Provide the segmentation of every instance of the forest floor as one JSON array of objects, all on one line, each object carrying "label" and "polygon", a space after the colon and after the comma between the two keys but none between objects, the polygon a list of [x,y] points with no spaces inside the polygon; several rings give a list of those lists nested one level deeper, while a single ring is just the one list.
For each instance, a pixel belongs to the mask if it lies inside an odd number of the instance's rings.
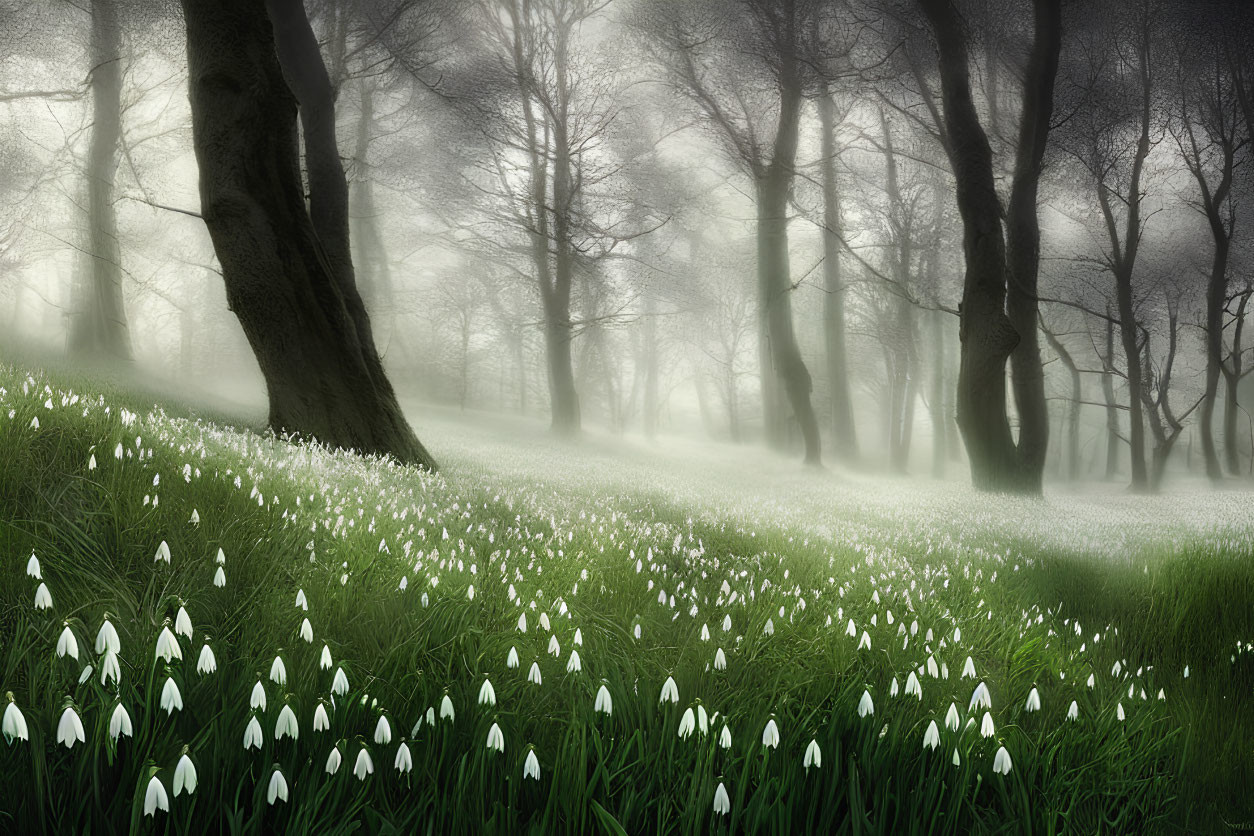
[{"label": "forest floor", "polygon": [[155,400],[151,393],[0,365],[0,692],[4,698],[0,830],[60,832],[441,832],[1227,833],[1254,813],[1254,515],[1248,492],[1186,492],[1135,498],[1114,489],[1038,500],[986,497],[954,483],[811,471],[756,448],[666,439],[655,444],[591,434],[568,445],[528,421],[427,409],[415,423],[444,470],[435,477],[371,459],[286,443],[233,426],[237,419]]}]

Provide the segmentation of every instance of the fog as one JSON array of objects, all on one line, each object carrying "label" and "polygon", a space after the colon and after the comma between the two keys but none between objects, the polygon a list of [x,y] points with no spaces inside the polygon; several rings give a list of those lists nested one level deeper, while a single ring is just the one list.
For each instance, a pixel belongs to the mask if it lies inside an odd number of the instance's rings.
[{"label": "fog", "polygon": [[[734,460],[745,445],[836,473],[954,480],[1024,494],[1094,485],[1138,492],[1248,483],[1254,463],[1250,339],[1243,329],[1250,296],[1250,35],[1241,5],[1126,2],[1066,6],[1057,25],[1056,66],[1032,52],[1035,28],[1025,3],[963,3],[962,39],[947,44],[917,4],[884,0],[760,3],[561,0],[310,0],[279,58],[249,69],[213,38],[221,20],[187,21],[177,3],[95,0],[85,5],[7,0],[0,8],[0,282],[6,351],[165,391],[271,429],[429,465],[441,459],[423,427],[454,412],[506,436],[542,425],[569,442],[707,440]],[[940,77],[947,57],[968,69],[969,114]],[[268,88],[231,104],[211,90],[265,76]],[[995,263],[971,257],[977,236]]]}]

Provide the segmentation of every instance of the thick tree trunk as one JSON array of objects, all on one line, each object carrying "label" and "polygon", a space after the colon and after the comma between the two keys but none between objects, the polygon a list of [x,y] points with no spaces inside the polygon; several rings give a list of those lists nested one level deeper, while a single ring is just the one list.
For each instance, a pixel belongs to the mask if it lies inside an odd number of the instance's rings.
[{"label": "thick tree trunk", "polygon": [[[285,82],[267,9],[252,0],[184,1],[194,146],[199,167],[202,213],[221,264],[229,302],[253,350],[268,388],[270,426],[278,432],[293,432],[335,446],[395,457],[434,470],[435,463],[407,425],[373,344],[365,312],[353,283],[347,233],[347,188],[340,168],[338,184],[332,175],[339,164],[328,100],[320,100],[305,86],[318,87],[317,50],[298,49],[287,75],[312,73],[298,86],[311,97],[306,121],[311,193],[310,208],[306,209],[300,173],[296,98]],[[272,2],[289,35],[306,36],[290,15],[305,14],[297,1],[294,9]],[[325,229],[329,247],[316,228]]]},{"label": "thick tree trunk", "polygon": [[1034,5],[1035,35],[1026,75],[1013,182],[1006,212],[1007,316],[1020,337],[1010,357],[1014,400],[1019,421],[1017,448],[1025,489],[1039,494],[1049,439],[1049,420],[1038,334],[1038,282],[1040,251],[1040,232],[1037,207],[1039,181],[1053,110],[1054,88],[1062,39],[1061,0],[1035,0]]},{"label": "thick tree trunk", "polygon": [[[970,461],[973,484],[980,490],[1039,493],[1044,457],[1039,431],[1049,420],[1036,413],[1032,397],[1023,398],[1028,411],[1023,457],[1017,447],[1008,420],[1006,397],[1006,363],[1025,337],[1015,325],[1031,310],[1030,332],[1035,333],[1035,278],[1026,275],[1025,212],[1035,213],[1035,184],[1015,184],[1016,261],[1009,266],[1002,226],[1002,209],[993,174],[992,153],[972,97],[965,31],[953,0],[918,0],[931,24],[937,42],[948,155],[955,175],[958,209],[963,220],[966,268],[961,309],[960,339],[962,352],[958,386],[957,415]],[[1025,79],[1024,124],[1020,141],[1030,134],[1034,147],[1020,150],[1015,179],[1037,177],[1053,101],[1043,90],[1052,87],[1052,70],[1056,69],[1059,34],[1051,28],[1058,0],[1036,0],[1037,31]],[[1008,273],[1017,281],[1012,320],[1006,309]],[[1037,384],[1029,368],[1016,376],[1024,390]]]},{"label": "thick tree trunk", "polygon": [[121,138],[121,45],[116,0],[91,0],[91,58],[90,85],[92,94],[93,118],[88,154],[87,187],[87,262],[83,275],[77,283],[68,347],[78,357],[132,360],[132,344],[123,300],[121,257],[114,200],[114,189]]},{"label": "thick tree trunk", "polygon": [[825,292],[823,314],[826,361],[832,409],[832,425],[834,448],[838,458],[846,462],[857,461],[858,448],[847,359],[845,316],[845,287],[842,274],[841,255],[842,220],[836,167],[835,108],[828,91],[824,91],[817,100],[821,135],[821,172],[824,202],[823,263]]},{"label": "thick tree trunk", "polygon": [[1117,271],[1115,278],[1117,306],[1120,323],[1119,331],[1126,364],[1126,382],[1128,391],[1129,421],[1128,439],[1130,455],[1131,487],[1133,491],[1144,491],[1150,488],[1147,469],[1143,405],[1143,370],[1133,295],[1132,277],[1127,269]]}]

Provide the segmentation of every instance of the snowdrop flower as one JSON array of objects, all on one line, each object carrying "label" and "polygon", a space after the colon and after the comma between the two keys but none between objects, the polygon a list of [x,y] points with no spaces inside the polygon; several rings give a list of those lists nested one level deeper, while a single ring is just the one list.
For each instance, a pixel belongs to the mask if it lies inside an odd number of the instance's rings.
[{"label": "snowdrop flower", "polygon": [[215,559],[215,563],[220,566],[224,565],[226,561],[226,557],[223,549],[219,546]]},{"label": "snowdrop flower", "polygon": [[539,618],[539,622],[542,629],[547,631],[551,630],[551,626],[550,621],[546,613],[542,613]]},{"label": "snowdrop flower", "polygon": [[951,704],[946,714],[945,721],[945,725],[952,731],[957,732],[961,721],[955,704],[951,702]]},{"label": "snowdrop flower", "polygon": [[714,668],[717,670],[725,670],[727,666],[727,662],[725,654],[721,647],[717,649],[714,660]]},{"label": "snowdrop flower", "polygon": [[957,748],[954,748],[952,757],[951,761],[954,767],[960,766],[961,760]]},{"label": "snowdrop flower", "polygon": [[897,679],[894,675],[891,682],[889,692],[889,697],[894,697],[898,695],[899,691],[899,684]]},{"label": "snowdrop flower", "polygon": [[708,624],[703,624],[701,629],[700,636],[701,641],[708,641],[710,638],[710,633],[708,628]]},{"label": "snowdrop flower", "polygon": [[940,740],[939,735],[939,730],[934,720],[931,720],[925,732],[923,743],[923,748],[928,749],[935,750],[939,745]]},{"label": "snowdrop flower", "polygon": [[720,815],[726,815],[730,810],[730,800],[724,784],[721,780],[714,795],[713,806],[714,813]]},{"label": "snowdrop flower", "polygon": [[905,695],[915,695],[921,702],[921,685],[914,671],[911,671],[907,680],[905,691]]},{"label": "snowdrop flower", "polygon": [[719,743],[720,747],[726,750],[731,748],[732,744],[732,736],[728,725],[725,721],[720,734]]},{"label": "snowdrop flower", "polygon": [[167,663],[176,658],[182,661],[182,652],[175,635],[169,630],[168,621],[157,638],[155,658],[160,659]]},{"label": "snowdrop flower", "polygon": [[780,735],[773,715],[768,721],[764,729],[762,736],[762,745],[771,748],[778,748],[780,740]]},{"label": "snowdrop flower", "polygon": [[173,793],[175,797],[185,790],[189,795],[193,794],[197,786],[198,778],[195,766],[188,756],[186,748],[176,766],[173,781]]},{"label": "snowdrop flower", "polygon": [[289,790],[287,782],[279,767],[275,765],[267,789],[267,801],[271,806],[280,800],[286,802],[289,797]]},{"label": "snowdrop flower", "polygon": [[79,657],[77,640],[67,623],[60,635],[56,645],[56,655],[61,658],[67,655],[77,661]]},{"label": "snowdrop flower", "polygon": [[674,704],[677,704],[679,700],[677,686],[672,676],[668,676],[662,687],[659,703],[669,701]]},{"label": "snowdrop flower", "polygon": [[250,699],[250,707],[264,712],[267,706],[267,699],[265,691],[260,679],[254,686],[251,692]]},{"label": "snowdrop flower", "polygon": [[133,727],[131,718],[129,714],[122,704],[118,703],[111,715],[108,727],[108,733],[115,743],[124,735],[126,736],[133,737]]},{"label": "snowdrop flower", "polygon": [[276,741],[282,739],[285,735],[290,736],[293,740],[297,740],[299,736],[299,731],[298,722],[295,714],[289,704],[283,704],[276,722],[274,737]]},{"label": "snowdrop flower", "polygon": [[167,677],[160,696],[160,707],[170,715],[176,710],[181,710],[183,707],[183,703],[179,689],[172,677]]},{"label": "snowdrop flower", "polygon": [[961,678],[976,678],[976,673],[972,657],[968,656],[965,661],[961,676]]},{"label": "snowdrop flower", "polygon": [[560,645],[557,640],[555,634],[551,635],[547,650],[547,652],[554,656],[556,659],[560,654]]},{"label": "snowdrop flower", "polygon": [[95,641],[95,653],[102,654],[107,651],[111,651],[115,653],[120,653],[120,639],[116,630],[107,617],[102,622]]},{"label": "snowdrop flower", "polygon": [[353,773],[360,781],[364,781],[367,776],[373,773],[374,767],[372,758],[367,749],[363,746],[358,755],[355,763]]},{"label": "snowdrop flower", "polygon": [[399,745],[394,762],[394,767],[400,773],[404,774],[412,771],[413,767],[412,756],[409,748],[403,740]]},{"label": "snowdrop flower", "polygon": [[29,741],[29,730],[25,717],[15,702],[12,692],[6,692],[7,704],[0,723],[0,729],[9,743],[15,740]]},{"label": "snowdrop flower", "polygon": [[156,810],[169,812],[169,799],[163,783],[154,774],[150,779],[146,789],[143,810],[144,816],[154,816]]},{"label": "snowdrop flower", "polygon": [[334,745],[331,751],[326,762],[325,769],[328,775],[335,775],[341,764],[342,759],[337,745]]},{"label": "snowdrop flower", "polygon": [[995,732],[993,719],[990,712],[986,711],[983,716],[980,729],[982,737],[987,738],[992,737]]},{"label": "snowdrop flower", "polygon": [[324,704],[320,701],[315,708],[312,727],[315,733],[329,730],[330,726],[329,717]]},{"label": "snowdrop flower", "polygon": [[816,739],[812,739],[806,748],[803,760],[803,767],[807,772],[812,767],[821,768],[821,751]]},{"label": "snowdrop flower", "polygon": [[483,705],[494,706],[496,703],[496,697],[494,689],[488,677],[486,675],[478,695],[478,704]]},{"label": "snowdrop flower", "polygon": [[991,696],[985,682],[981,681],[974,690],[970,701],[968,711],[971,712],[981,707],[986,708],[991,708]]},{"label": "snowdrop flower", "polygon": [[343,696],[349,692],[349,685],[346,675],[341,667],[337,667],[336,672],[334,676],[331,690],[332,694],[339,696]]},{"label": "snowdrop flower", "polygon": [[1090,675],[1087,680],[1087,687],[1091,689],[1095,687],[1095,675],[1091,674]]},{"label": "snowdrop flower", "polygon": [[705,708],[701,701],[697,699],[696,704],[697,727],[701,735],[704,736],[709,733],[709,718]]},{"label": "snowdrop flower", "polygon": [[858,649],[871,649],[871,640],[868,632],[864,630],[858,645]]},{"label": "snowdrop flower", "polygon": [[539,763],[534,751],[534,747],[530,747],[524,763],[523,774],[524,779],[531,778],[538,781],[540,778],[540,768]]},{"label": "snowdrop flower", "polygon": [[1183,672],[1183,678],[1189,678],[1190,672],[1189,666],[1185,665]]},{"label": "snowdrop flower", "polygon": [[197,510],[194,508],[189,519],[189,523],[193,525],[199,525],[200,521],[200,517]]},{"label": "snowdrop flower", "polygon": [[686,708],[681,718],[678,735],[681,739],[685,739],[691,736],[695,728],[695,718],[692,706]]},{"label": "snowdrop flower", "polygon": [[583,641],[581,629],[577,628],[574,635],[573,639],[573,643],[577,646],[583,646]]},{"label": "snowdrop flower", "polygon": [[582,668],[580,656],[577,650],[572,650],[571,656],[570,656],[566,667],[567,673],[573,673],[580,672]]},{"label": "snowdrop flower", "polygon": [[1073,699],[1068,709],[1066,715],[1066,719],[1069,720],[1074,721],[1078,719],[1078,703]]},{"label": "snowdrop flower", "polygon": [[507,668],[512,669],[516,669],[519,667],[520,663],[519,657],[516,648],[512,646],[507,656]]},{"label": "snowdrop flower", "polygon": [[486,743],[486,749],[493,750],[503,753],[505,749],[505,743],[502,732],[498,724],[494,722],[488,732]]},{"label": "snowdrop flower", "polygon": [[604,682],[598,691],[595,699],[594,710],[595,712],[607,714],[607,716],[612,715],[612,698]]},{"label": "snowdrop flower", "polygon": [[26,574],[33,579],[42,580],[40,562],[33,551],[28,561],[26,568]]},{"label": "snowdrop flower", "polygon": [[271,681],[283,688],[286,684],[286,669],[281,657],[276,656],[270,668],[269,677]]},{"label": "snowdrop flower", "polygon": [[41,582],[36,591],[34,602],[36,610],[43,610],[50,609],[53,605],[52,597],[46,583]]},{"label": "snowdrop flower", "polygon": [[541,672],[538,666],[538,662],[533,662],[528,673],[528,681],[536,685],[542,684],[542,679]]},{"label": "snowdrop flower", "polygon": [[858,704],[858,714],[861,719],[874,714],[874,706],[869,690],[865,690]]},{"label": "snowdrop flower", "polygon": [[385,715],[381,715],[376,725],[374,736],[374,741],[380,745],[385,745],[391,742],[392,734],[390,723]]},{"label": "snowdrop flower", "polygon": [[995,755],[993,770],[997,774],[1008,775],[1012,768],[1012,763],[1010,755],[1003,745],[998,750]]},{"label": "snowdrop flower", "polygon": [[245,731],[243,741],[243,746],[246,751],[250,748],[254,748],[260,749],[263,742],[263,734],[261,726],[255,715],[250,718]]},{"label": "snowdrop flower", "polygon": [[162,540],[157,550],[154,558],[154,562],[164,561],[168,566],[171,562],[171,556],[170,549],[166,541]]},{"label": "snowdrop flower", "polygon": [[332,663],[332,657],[328,647],[325,643],[321,654],[319,664],[320,669],[325,670],[330,670]]},{"label": "snowdrop flower", "polygon": [[768,619],[764,627],[764,631],[765,635],[770,636],[774,635],[775,629],[772,618],[768,618]]},{"label": "snowdrop flower", "polygon": [[1126,714],[1121,702],[1117,703],[1116,715],[1118,720],[1122,723],[1126,718]]},{"label": "snowdrop flower", "polygon": [[453,722],[455,715],[454,708],[451,700],[447,692],[443,696],[440,709],[440,718]]},{"label": "snowdrop flower", "polygon": [[526,633],[527,631],[527,621],[526,614],[524,611],[519,617],[517,624],[517,629],[519,632]]},{"label": "snowdrop flower", "polygon": [[203,675],[215,672],[217,668],[216,658],[210,646],[206,643],[202,648],[198,660],[196,669],[198,674]]},{"label": "snowdrop flower", "polygon": [[311,624],[308,618],[304,618],[299,629],[299,637],[311,645],[313,641],[313,632]]},{"label": "snowdrop flower", "polygon": [[1032,712],[1040,710],[1041,706],[1040,697],[1037,688],[1034,686],[1029,693],[1025,707],[1025,712]]},{"label": "snowdrop flower", "polygon": [[308,611],[308,605],[306,596],[303,589],[304,588],[298,589],[295,601],[295,606],[304,611]]},{"label": "snowdrop flower", "polygon": [[184,606],[181,605],[176,615],[175,622],[175,633],[186,637],[190,639],[193,633],[193,628],[188,614]]},{"label": "snowdrop flower", "polygon": [[218,588],[224,588],[226,584],[226,576],[223,567],[220,566],[216,568],[213,580],[214,586]]},{"label": "snowdrop flower", "polygon": [[85,732],[80,718],[72,705],[67,705],[60,718],[56,736],[56,742],[64,744],[68,750],[72,748],[75,742],[85,742]]}]

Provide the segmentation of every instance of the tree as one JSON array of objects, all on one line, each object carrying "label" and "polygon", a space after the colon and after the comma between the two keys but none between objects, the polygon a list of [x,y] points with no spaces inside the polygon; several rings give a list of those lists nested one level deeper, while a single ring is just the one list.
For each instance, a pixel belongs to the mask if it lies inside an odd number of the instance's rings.
[{"label": "tree", "polygon": [[[222,267],[229,303],[240,322],[261,368],[269,399],[269,425],[277,432],[292,432],[338,446],[394,457],[433,470],[436,464],[406,422],[376,350],[367,315],[355,286],[348,240],[347,187],[335,140],[333,95],[314,35],[299,0],[268,0],[266,7],[250,0],[182,1],[187,37],[194,150],[199,167],[202,213]],[[302,186],[297,125],[299,104],[310,198],[306,209]]]},{"label": "tree", "polygon": [[815,0],[741,0],[732,5],[656,3],[644,25],[676,88],[695,106],[706,126],[713,131],[730,160],[751,178],[756,214],[758,305],[761,330],[759,355],[763,408],[768,443],[779,448],[787,443],[788,425],[778,392],[781,385],[803,438],[806,464],[821,465],[821,443],[816,415],[811,401],[812,381],[797,342],[792,311],[792,285],[788,243],[790,194],[795,174],[803,100],[813,77],[813,19],[818,9]]},{"label": "tree", "polygon": [[[1004,209],[996,188],[992,150],[972,96],[967,32],[954,0],[918,0],[935,36],[943,107],[943,139],[956,182],[956,200],[963,222],[966,269],[960,312],[961,363],[958,383],[957,418],[968,450],[974,486],[983,490],[1040,493],[1048,439],[1048,417],[1037,335],[1040,228],[1037,213],[1038,186],[1053,110],[1053,92],[1061,45],[1061,0],[1032,0],[1035,33],[1023,78],[1023,92],[1013,178],[1009,199]],[[1005,368],[1008,360],[1012,365],[1015,402],[1019,418],[1019,440],[1012,435],[1006,404]]]},{"label": "tree", "polygon": [[117,0],[92,0],[90,5],[91,23],[91,69],[89,74],[93,117],[87,168],[87,222],[86,271],[76,284],[76,295],[69,339],[70,351],[82,357],[108,357],[129,361],[132,356],[131,341],[123,299],[121,258],[115,204],[115,186],[121,137],[122,52]]}]

